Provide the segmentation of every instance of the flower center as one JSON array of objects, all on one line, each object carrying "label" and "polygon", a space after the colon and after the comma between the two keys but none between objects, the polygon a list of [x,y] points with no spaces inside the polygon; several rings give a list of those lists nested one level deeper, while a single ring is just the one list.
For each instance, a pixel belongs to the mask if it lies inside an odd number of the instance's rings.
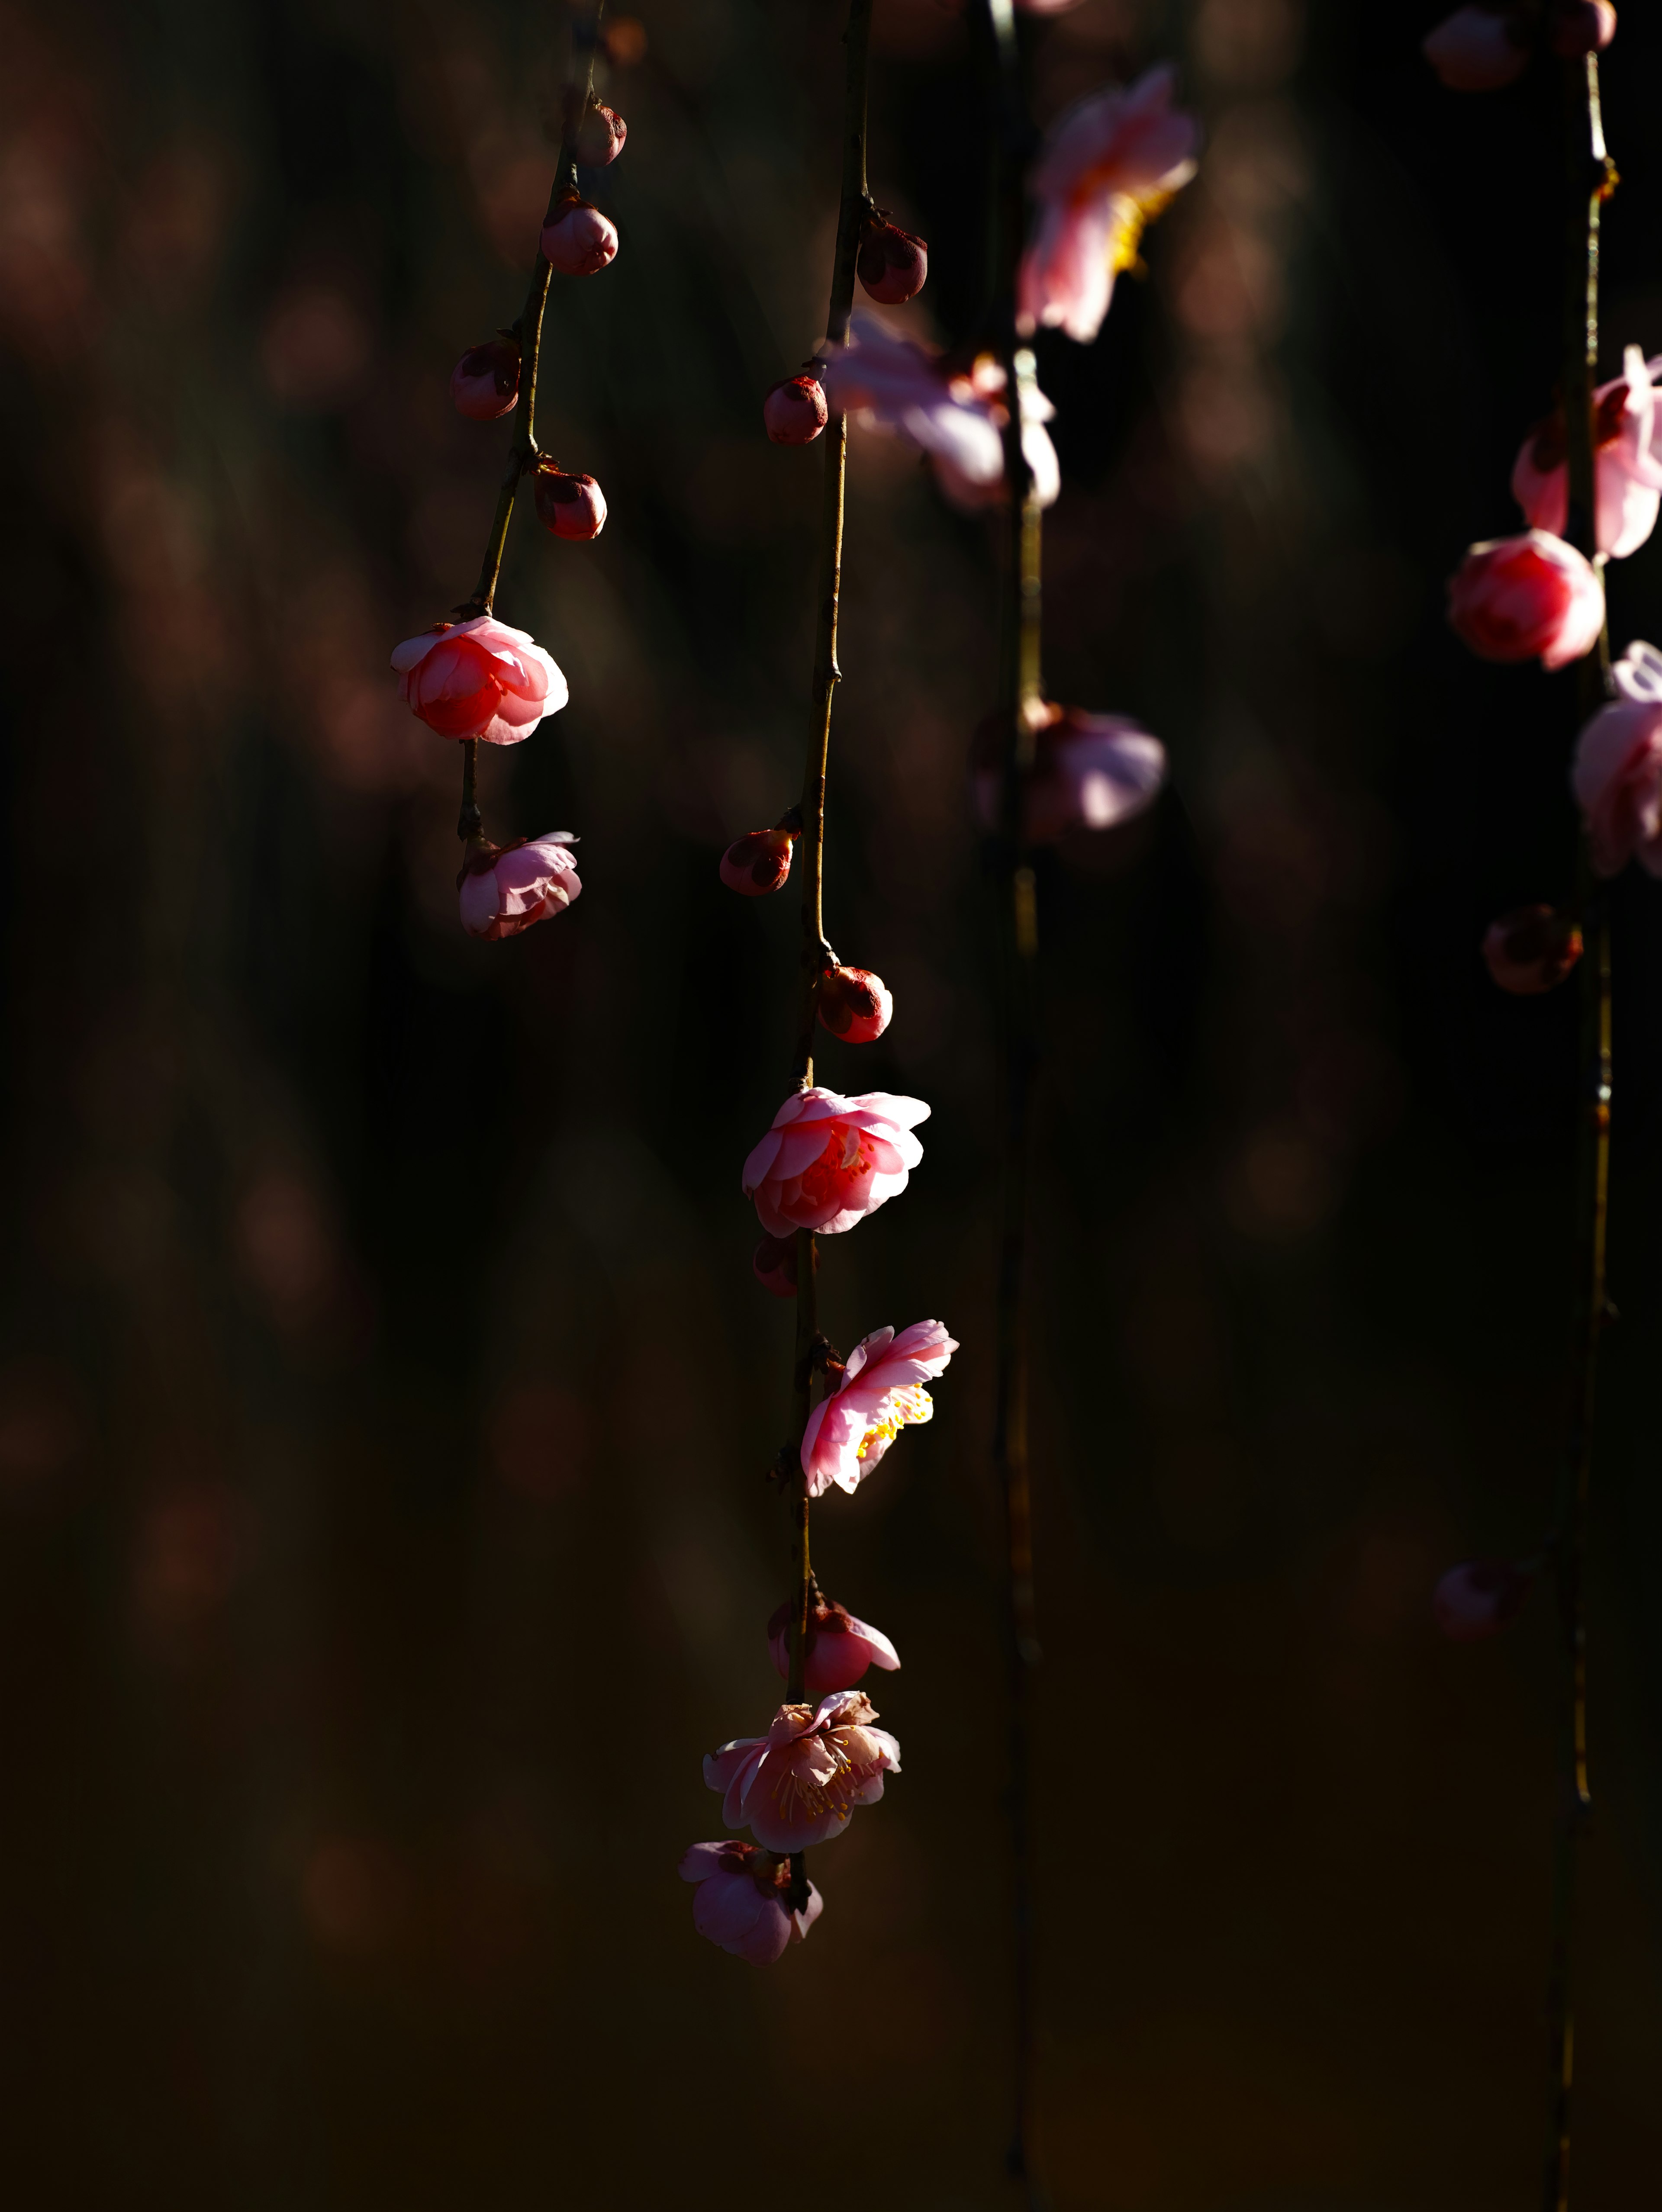
[{"label": "flower center", "polygon": [[864,1459],[869,1448],[880,1442],[892,1443],[903,1425],[927,1424],[933,1417],[933,1405],[928,1390],[918,1383],[893,1389],[880,1401],[874,1419],[864,1433],[856,1451],[856,1458]]},{"label": "flower center", "polygon": [[868,1155],[866,1133],[846,1124],[833,1124],[822,1152],[799,1179],[803,1197],[813,1205],[824,1204],[838,1193],[839,1188],[871,1174],[872,1164]]}]

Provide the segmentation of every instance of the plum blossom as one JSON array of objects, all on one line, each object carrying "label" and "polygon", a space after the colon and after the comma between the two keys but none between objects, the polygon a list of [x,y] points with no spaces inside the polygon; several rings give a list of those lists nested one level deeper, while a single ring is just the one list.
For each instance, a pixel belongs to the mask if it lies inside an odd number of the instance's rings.
[{"label": "plum blossom", "polygon": [[1651,874],[1662,877],[1662,653],[1639,641],[1612,666],[1611,678],[1621,696],[1603,706],[1585,725],[1579,737],[1571,774],[1572,788],[1585,817],[1593,867],[1601,877],[1616,876],[1633,856]]},{"label": "plum blossom", "polygon": [[801,1455],[810,1498],[821,1496],[833,1481],[850,1495],[886,1453],[902,1426],[923,1424],[933,1418],[933,1403],[924,1384],[943,1372],[958,1345],[940,1322],[925,1320],[898,1334],[889,1326],[869,1334],[855,1346],[835,1389],[810,1413],[801,1441]]},{"label": "plum blossom", "polygon": [[740,1184],[745,1195],[754,1200],[762,1228],[777,1237],[801,1227],[825,1234],[843,1232],[904,1188],[923,1148],[910,1132],[931,1110],[922,1101],[881,1092],[845,1097],[823,1087],[812,1085],[788,1097],[744,1165]]},{"label": "plum blossom", "polygon": [[[1035,757],[1026,785],[1023,836],[1027,843],[1052,842],[1074,826],[1095,830],[1116,827],[1146,811],[1164,785],[1167,764],[1164,746],[1130,718],[1042,702],[1029,710],[1035,729]],[[995,714],[979,725],[971,753],[977,811],[988,830],[999,827],[1003,807],[1003,764],[1008,721]]]},{"label": "plum blossom", "polygon": [[856,1043],[874,1041],[884,1033],[892,1015],[892,996],[879,975],[862,969],[840,965],[827,970],[821,979],[818,999],[818,1019],[825,1028],[847,1042]]},{"label": "plum blossom", "polygon": [[1449,622],[1465,643],[1482,658],[1507,663],[1537,658],[1550,671],[1585,655],[1596,644],[1604,620],[1602,578],[1583,555],[1555,537],[1538,529],[1520,536],[1471,545],[1448,586]]},{"label": "plum blossom", "polygon": [[612,262],[618,249],[618,235],[613,222],[596,207],[573,192],[563,197],[540,233],[540,251],[554,270],[571,276],[596,274]]},{"label": "plum blossom", "polygon": [[856,271],[861,286],[874,301],[885,305],[903,305],[920,291],[928,277],[928,241],[879,216],[871,216],[862,228],[856,258]]},{"label": "plum blossom", "polygon": [[[890,1672],[898,1668],[901,1662],[892,1642],[880,1631],[855,1619],[843,1607],[815,1590],[811,1593],[805,1647],[805,1691],[813,1698],[855,1686],[872,1665]],[[788,1680],[793,1606],[788,1600],[770,1617],[768,1626],[770,1654],[777,1673]]]},{"label": "plum blossom", "polygon": [[[1598,550],[1613,558],[1627,557],[1646,542],[1654,529],[1662,503],[1662,460],[1653,450],[1659,424],[1652,380],[1653,371],[1662,371],[1662,357],[1647,365],[1640,348],[1631,345],[1625,349],[1623,375],[1599,387],[1595,395],[1596,495],[1595,526]],[[1519,453],[1511,480],[1513,492],[1531,527],[1558,536],[1565,527],[1568,502],[1565,416],[1562,405],[1534,427]]]},{"label": "plum blossom", "polygon": [[541,720],[566,706],[569,690],[556,662],[527,635],[484,614],[457,624],[444,622],[397,647],[391,659],[403,698],[415,714],[442,737],[502,744],[521,742]]},{"label": "plum blossom", "polygon": [[772,441],[787,445],[807,445],[818,438],[829,421],[825,392],[817,379],[804,373],[784,380],[772,386],[765,396],[763,411],[765,431]]},{"label": "plum blossom", "polygon": [[[577,161],[586,167],[606,167],[621,155],[627,139],[627,125],[621,115],[607,105],[591,99],[579,118],[575,136],[575,150]],[[572,108],[576,105],[575,98],[569,98],[566,106],[565,125],[568,137],[571,137]]]},{"label": "plum blossom", "polygon": [[1479,1641],[1503,1629],[1521,1608],[1534,1582],[1534,1571],[1530,1565],[1501,1559],[1487,1559],[1464,1563],[1448,1571],[1437,1583],[1432,1600],[1434,1618],[1444,1635],[1455,1641]]},{"label": "plum blossom", "polygon": [[1549,10],[1548,42],[1550,50],[1561,58],[1572,59],[1604,49],[1615,37],[1617,19],[1613,0],[1554,0]]},{"label": "plum blossom", "polygon": [[1583,933],[1573,920],[1543,903],[1508,911],[1491,923],[1482,942],[1481,953],[1495,983],[1513,995],[1536,995],[1551,989],[1568,976],[1583,954]]},{"label": "plum blossom", "polygon": [[555,536],[575,541],[588,541],[600,535],[607,516],[607,505],[602,490],[592,474],[564,472],[545,459],[538,465],[533,476],[533,501],[539,520]]},{"label": "plum blossom", "polygon": [[1026,335],[1039,326],[1057,326],[1077,343],[1088,343],[1097,337],[1110,305],[1116,275],[1135,265],[1143,227],[1196,173],[1199,131],[1195,118],[1171,106],[1175,72],[1166,65],[1149,70],[1129,89],[1111,88],[1090,95],[1066,111],[1049,131],[1030,174],[1029,189],[1040,210],[1034,234],[1021,258],[1017,281],[1019,326]]},{"label": "plum blossom", "polygon": [[774,1964],[792,1942],[803,1940],[822,1910],[823,1899],[810,1881],[806,1908],[793,1911],[787,1901],[790,1876],[789,1860],[738,1838],[693,1844],[683,1855],[678,1867],[682,1880],[697,1885],[692,1903],[695,1929],[723,1950],[757,1966]]},{"label": "plum blossom", "polygon": [[780,890],[789,877],[797,830],[776,828],[746,833],[726,849],[718,866],[721,881],[729,888],[746,896],[764,896]]},{"label": "plum blossom", "polygon": [[[789,1299],[797,1296],[798,1275],[797,1241],[794,1233],[781,1237],[764,1236],[752,1252],[752,1271],[758,1281],[775,1297]],[[817,1274],[819,1261],[817,1247],[813,1248],[813,1271]]]},{"label": "plum blossom", "polygon": [[892,1735],[871,1725],[878,1716],[869,1699],[858,1691],[848,1690],[824,1697],[817,1705],[783,1704],[764,1738],[734,1740],[704,1759],[706,1786],[723,1793],[723,1817],[731,1827],[749,1826],[758,1843],[770,1851],[792,1854],[842,1835],[856,1806],[877,1802],[883,1796],[885,1773],[900,1771],[899,1745]]},{"label": "plum blossom", "polygon": [[[944,492],[962,505],[995,501],[1004,495],[1003,427],[1008,414],[1001,399],[1005,373],[989,356],[965,375],[948,375],[939,359],[911,342],[896,337],[876,318],[857,311],[852,318],[850,345],[833,351],[824,367],[823,383],[831,407],[854,416],[863,426],[893,432],[930,457]],[[1036,389],[1028,404],[1022,445],[1043,506],[1051,504],[1059,491],[1060,476],[1054,449],[1043,424],[1053,410]]]},{"label": "plum blossom", "polygon": [[454,404],[466,418],[482,421],[496,419],[512,410],[518,404],[521,355],[518,340],[511,337],[499,337],[470,349],[459,361],[452,374],[450,388]]},{"label": "plum blossom", "polygon": [[481,842],[471,847],[458,878],[462,927],[471,934],[493,941],[511,936],[565,910],[580,896],[581,887],[569,845],[575,841],[571,833],[562,831],[498,848]]},{"label": "plum blossom", "polygon": [[1530,31],[1519,10],[1503,5],[1464,5],[1441,21],[1422,40],[1422,52],[1444,86],[1450,89],[1478,91],[1501,88],[1515,80],[1525,68],[1531,57]]}]

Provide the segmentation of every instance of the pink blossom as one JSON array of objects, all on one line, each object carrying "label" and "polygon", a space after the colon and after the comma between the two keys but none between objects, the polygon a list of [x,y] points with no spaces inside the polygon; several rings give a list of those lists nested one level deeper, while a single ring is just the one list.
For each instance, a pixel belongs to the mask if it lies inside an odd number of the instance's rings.
[{"label": "pink blossom", "polygon": [[[754,1276],[771,1295],[784,1299],[797,1296],[798,1277],[797,1240],[794,1233],[782,1237],[764,1235],[754,1248],[752,1264]],[[818,1248],[813,1248],[813,1271],[818,1272]]]},{"label": "pink blossom", "polygon": [[906,1187],[910,1170],[920,1163],[922,1147],[910,1129],[928,1116],[930,1108],[916,1099],[880,1092],[845,1097],[818,1085],[791,1093],[746,1162],[740,1183],[745,1195],[753,1199],[763,1229],[777,1237],[802,1227],[826,1235],[844,1231]]},{"label": "pink blossom", "polygon": [[533,498],[538,518],[552,534],[569,540],[585,541],[597,538],[606,524],[607,508],[603,492],[592,475],[567,473],[546,460],[539,464],[533,477]]},{"label": "pink blossom", "polygon": [[554,270],[570,276],[586,276],[599,272],[612,262],[619,248],[616,227],[600,210],[575,194],[563,195],[555,212],[543,228],[540,236],[540,251]]},{"label": "pink blossom", "polygon": [[1108,310],[1117,273],[1135,266],[1142,228],[1196,173],[1199,132],[1194,118],[1170,106],[1175,73],[1164,66],[1150,70],[1129,89],[1112,88],[1088,96],[1068,110],[1050,130],[1030,174],[1029,189],[1040,210],[1034,234],[1021,259],[1018,277],[1019,327],[1027,334],[1038,326],[1059,326],[1074,340],[1087,344],[1096,337]]},{"label": "pink blossom", "polygon": [[1478,91],[1501,88],[1517,79],[1530,59],[1529,31],[1518,12],[1506,6],[1464,5],[1434,27],[1422,42],[1422,51],[1444,86],[1451,89]]},{"label": "pink blossom", "polygon": [[499,848],[483,843],[471,848],[459,878],[461,924],[469,933],[493,941],[509,937],[566,909],[580,896],[581,887],[569,845],[575,841],[570,832],[557,832]]},{"label": "pink blossom", "polygon": [[872,299],[883,305],[899,305],[910,301],[921,290],[926,280],[928,266],[927,241],[881,218],[869,217],[862,229],[856,259],[856,272],[862,287]]},{"label": "pink blossom", "polygon": [[458,624],[442,623],[397,647],[391,659],[403,698],[414,713],[442,737],[502,744],[518,744],[543,719],[564,708],[569,696],[565,679],[550,655],[526,634],[484,614]]},{"label": "pink blossom", "polygon": [[836,1388],[810,1413],[802,1438],[801,1458],[810,1497],[820,1497],[833,1481],[850,1495],[886,1453],[901,1427],[928,1422],[934,1409],[924,1383],[943,1372],[958,1345],[939,1322],[927,1321],[911,1325],[897,1335],[892,1326],[871,1333],[855,1347]]},{"label": "pink blossom", "polygon": [[855,1808],[881,1798],[886,1772],[899,1771],[899,1746],[892,1735],[871,1725],[877,1715],[868,1697],[849,1689],[823,1698],[817,1705],[782,1705],[765,1738],[734,1740],[704,1759],[706,1786],[723,1793],[723,1817],[732,1827],[749,1826],[758,1843],[770,1850],[788,1854],[811,1848],[843,1833]]},{"label": "pink blossom", "polygon": [[1431,1600],[1437,1625],[1446,1636],[1455,1641],[1480,1640],[1497,1632],[1517,1614],[1527,1597],[1535,1578],[1532,1567],[1507,1560],[1487,1559],[1465,1563],[1451,1569],[1437,1583]]},{"label": "pink blossom", "polygon": [[450,386],[454,405],[465,417],[482,421],[496,419],[512,410],[517,404],[521,367],[520,348],[516,339],[497,338],[472,348],[463,355],[453,372]]},{"label": "pink blossom", "polygon": [[746,833],[728,848],[719,864],[720,878],[728,887],[746,896],[764,896],[779,890],[788,879],[792,864],[796,831],[776,828]]},{"label": "pink blossom", "polygon": [[[620,155],[627,139],[627,125],[619,113],[602,102],[591,100],[579,122],[575,138],[575,150],[577,161],[587,168],[607,166]],[[569,132],[569,105],[566,126]]]},{"label": "pink blossom", "polygon": [[[810,1598],[805,1648],[805,1691],[814,1698],[855,1686],[872,1665],[890,1672],[898,1668],[901,1662],[892,1644],[882,1632],[855,1619],[842,1607],[815,1591]],[[770,1618],[768,1626],[770,1655],[781,1679],[788,1679],[793,1605],[788,1600]]]},{"label": "pink blossom", "polygon": [[[1029,381],[1023,389],[1023,453],[1039,507],[1049,507],[1059,495],[1061,485],[1059,463],[1045,424],[1055,416],[1055,409],[1034,382]],[[1007,496],[1004,473],[989,481],[967,477],[949,456],[941,455],[933,462],[938,483],[950,502],[967,513],[1002,503]],[[989,356],[977,358],[967,378],[953,379],[953,389],[967,389],[983,400],[1001,434],[1008,420],[1008,407],[1002,397],[1008,381],[1004,368]]]},{"label": "pink blossom", "polygon": [[1535,995],[1549,990],[1565,979],[1582,956],[1583,933],[1572,920],[1543,903],[1509,911],[1491,922],[1480,949],[1492,978],[1498,987],[1513,995]]},{"label": "pink blossom", "polygon": [[[1026,787],[1023,838],[1031,843],[1055,842],[1070,829],[1105,830],[1133,819],[1154,803],[1166,777],[1166,757],[1162,744],[1131,719],[1045,703],[1031,709],[1036,724],[1034,763]],[[977,809],[984,827],[995,830],[1002,821],[1004,758],[1008,726],[1004,717],[986,717],[977,731],[971,754]]]},{"label": "pink blossom", "polygon": [[821,979],[818,1000],[818,1018],[822,1025],[847,1042],[855,1043],[874,1041],[887,1028],[892,1013],[892,998],[880,977],[862,969],[840,965],[827,971]]},{"label": "pink blossom", "polygon": [[1604,623],[1604,593],[1601,578],[1586,557],[1562,540],[1538,529],[1524,535],[1471,545],[1448,586],[1448,619],[1463,641],[1482,659],[1512,663],[1538,657],[1548,671],[1584,656],[1596,644]]},{"label": "pink blossom", "polygon": [[1570,60],[1602,50],[1610,44],[1616,30],[1616,11],[1610,0],[1553,0],[1549,10],[1549,46],[1555,56]]},{"label": "pink blossom", "polygon": [[767,434],[772,441],[787,445],[805,445],[817,440],[829,420],[826,396],[819,380],[811,375],[801,374],[782,380],[771,387],[764,400],[764,419]]},{"label": "pink blossom", "polygon": [[693,1901],[694,1928],[725,1951],[758,1966],[774,1964],[792,1942],[803,1940],[822,1910],[822,1897],[810,1881],[806,1908],[793,1912],[786,1900],[790,1878],[789,1860],[738,1838],[695,1844],[684,1853],[678,1868],[683,1880],[697,1885]]},{"label": "pink blossom", "polygon": [[1647,644],[1635,641],[1612,667],[1611,677],[1621,696],[1601,708],[1585,725],[1579,738],[1571,775],[1572,787],[1585,817],[1593,867],[1601,877],[1615,876],[1635,855],[1651,874],[1662,877],[1662,654]]},{"label": "pink blossom", "polygon": [[[1596,489],[1596,534],[1598,550],[1614,558],[1626,557],[1644,544],[1654,529],[1662,501],[1662,463],[1653,446],[1659,424],[1652,384],[1652,368],[1637,346],[1625,349],[1623,376],[1599,387],[1595,396]],[[1568,501],[1565,416],[1562,405],[1534,427],[1519,453],[1512,477],[1512,491],[1532,527],[1555,535],[1565,527]]]}]

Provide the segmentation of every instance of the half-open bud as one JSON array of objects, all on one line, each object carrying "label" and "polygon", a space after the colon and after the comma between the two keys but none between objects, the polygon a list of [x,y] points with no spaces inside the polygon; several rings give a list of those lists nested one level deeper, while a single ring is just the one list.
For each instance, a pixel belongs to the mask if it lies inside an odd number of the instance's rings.
[{"label": "half-open bud", "polygon": [[764,424],[770,441],[787,445],[805,445],[813,441],[825,428],[829,416],[825,391],[816,378],[801,374],[773,386],[764,402]]},{"label": "half-open bud", "polygon": [[1535,1577],[1531,1566],[1504,1559],[1485,1559],[1464,1563],[1448,1571],[1437,1583],[1431,1600],[1437,1624],[1444,1635],[1455,1641],[1482,1640],[1500,1632],[1516,1616],[1530,1593]]},{"label": "half-open bud", "polygon": [[468,349],[457,363],[451,378],[451,397],[458,411],[469,419],[482,421],[496,419],[512,410],[517,404],[521,368],[521,349],[515,338],[498,337]]},{"label": "half-open bud", "polygon": [[1582,932],[1572,919],[1542,903],[1510,911],[1491,923],[1482,940],[1482,954],[1492,978],[1500,988],[1514,994],[1531,995],[1549,991],[1567,977],[1583,954]]},{"label": "half-open bud", "polygon": [[599,272],[612,262],[618,249],[618,236],[615,226],[599,209],[574,193],[563,195],[540,234],[540,251],[554,270],[570,276],[585,276]]},{"label": "half-open bud", "polygon": [[[794,1235],[781,1237],[765,1234],[752,1251],[752,1270],[758,1282],[773,1296],[790,1299],[797,1295],[798,1279],[797,1240]],[[813,1268],[817,1274],[819,1261],[817,1246],[813,1248]]]},{"label": "half-open bud", "polygon": [[[578,125],[574,141],[576,161],[586,167],[608,167],[624,150],[628,128],[623,118],[609,106],[596,100],[589,104]],[[567,106],[569,131],[570,106],[575,104],[575,94]]]},{"label": "half-open bud", "polygon": [[730,888],[747,896],[762,896],[782,889],[790,872],[796,832],[776,828],[749,832],[734,842],[723,854],[720,865],[721,879]]},{"label": "half-open bud", "polygon": [[871,216],[863,226],[856,260],[856,271],[862,287],[872,299],[885,305],[901,305],[916,296],[925,283],[928,269],[928,242],[880,217]]},{"label": "half-open bud", "polygon": [[840,965],[825,971],[820,981],[817,1012],[820,1024],[833,1034],[851,1044],[873,1041],[880,1036],[888,1025],[892,1012],[892,997],[878,975],[862,969]]},{"label": "half-open bud", "polygon": [[594,477],[587,474],[568,474],[549,461],[539,462],[534,475],[533,495],[537,515],[545,528],[559,538],[584,542],[598,537],[605,525],[607,511],[605,497]]},{"label": "half-open bud", "polygon": [[[882,1632],[855,1619],[843,1607],[824,1597],[816,1589],[812,1593],[807,1613],[805,1652],[805,1694],[815,1698],[855,1686],[872,1665],[892,1672],[901,1664],[893,1644]],[[777,1609],[768,1623],[770,1655],[781,1679],[788,1679],[792,1606],[788,1601]]]},{"label": "half-open bud", "polygon": [[1554,0],[1548,16],[1548,42],[1554,55],[1571,60],[1602,50],[1611,43],[1616,30],[1616,10],[1609,0]]}]

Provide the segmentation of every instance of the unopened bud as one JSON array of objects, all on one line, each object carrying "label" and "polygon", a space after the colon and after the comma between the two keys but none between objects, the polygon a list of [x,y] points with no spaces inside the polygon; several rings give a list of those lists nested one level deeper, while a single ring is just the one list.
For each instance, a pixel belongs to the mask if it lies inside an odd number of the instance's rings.
[{"label": "unopened bud", "polygon": [[456,364],[450,382],[451,397],[458,411],[467,418],[483,422],[497,418],[514,410],[519,396],[521,355],[517,340],[498,337],[468,349]]},{"label": "unopened bud", "polygon": [[1609,0],[1555,0],[1549,11],[1548,38],[1552,52],[1562,58],[1572,59],[1602,50],[1611,43],[1616,29],[1616,10]]},{"label": "unopened bud", "polygon": [[819,1021],[830,1031],[851,1044],[874,1041],[887,1028],[892,1012],[892,997],[879,976],[870,971],[849,966],[838,966],[827,970],[821,978],[818,1000]]},{"label": "unopened bud", "polygon": [[[597,101],[590,104],[577,126],[574,149],[578,163],[589,168],[608,166],[624,151],[628,129],[624,118],[611,107]],[[568,107],[568,131],[569,127],[569,111]]]},{"label": "unopened bud", "polygon": [[777,829],[748,832],[728,847],[719,865],[721,879],[728,887],[747,896],[763,896],[780,890],[788,879],[792,864],[794,833]]},{"label": "unopened bud", "polygon": [[1519,1563],[1498,1559],[1466,1562],[1450,1570],[1437,1583],[1431,1600],[1438,1626],[1447,1638],[1458,1641],[1482,1640],[1500,1632],[1519,1613],[1534,1583],[1534,1570]]},{"label": "unopened bud", "polygon": [[[798,1277],[797,1243],[794,1237],[778,1237],[770,1235],[763,1237],[752,1253],[752,1270],[758,1281],[776,1297],[790,1298],[797,1296]],[[814,1249],[813,1267],[817,1274],[819,1261],[817,1245]]]},{"label": "unopened bud", "polygon": [[871,298],[881,304],[899,305],[910,300],[922,289],[928,272],[928,242],[880,218],[871,217],[863,228],[855,266],[861,285]]},{"label": "unopened bud", "polygon": [[578,196],[568,193],[562,198],[552,217],[545,224],[540,235],[541,252],[556,271],[572,276],[585,276],[599,272],[612,262],[618,249],[618,237],[615,226],[600,210]]},{"label": "unopened bud", "polygon": [[1534,995],[1550,990],[1566,978],[1582,956],[1583,933],[1573,920],[1543,904],[1512,910],[1492,922],[1482,940],[1482,953],[1493,981],[1503,990],[1517,995]]},{"label": "unopened bud", "polygon": [[598,537],[605,525],[607,511],[605,497],[594,477],[587,474],[569,474],[545,461],[535,471],[533,496],[538,518],[556,537],[583,542]]},{"label": "unopened bud", "polygon": [[[890,1639],[880,1632],[853,1617],[845,1608],[813,1590],[808,1603],[805,1643],[805,1693],[814,1699],[855,1686],[873,1664],[892,1672],[900,1667],[898,1653]],[[767,1624],[770,1651],[777,1674],[788,1680],[793,1606],[788,1601],[776,1610]]]},{"label": "unopened bud", "polygon": [[763,403],[764,426],[770,441],[787,445],[805,445],[813,441],[825,428],[829,416],[825,391],[816,378],[801,374],[773,386]]}]

